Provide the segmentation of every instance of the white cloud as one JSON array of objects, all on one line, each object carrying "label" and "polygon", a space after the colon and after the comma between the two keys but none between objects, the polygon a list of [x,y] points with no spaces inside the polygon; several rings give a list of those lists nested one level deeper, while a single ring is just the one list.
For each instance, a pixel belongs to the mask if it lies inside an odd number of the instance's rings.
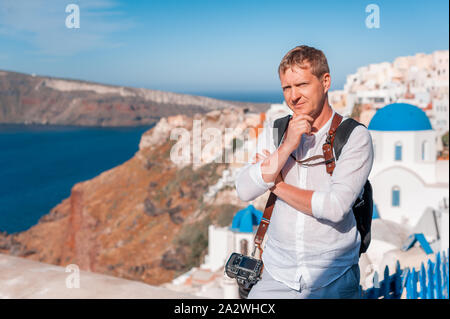
[{"label": "white cloud", "polygon": [[[114,39],[114,33],[133,27],[133,23],[118,9],[118,5],[111,0],[85,1],[35,0],[31,1],[19,0],[1,0],[0,5],[0,35],[11,37],[18,40],[30,43],[35,49],[37,54],[50,55],[72,55],[77,53],[101,48],[106,49],[120,46],[120,42]],[[65,7],[72,2],[80,6],[80,29],[66,29],[65,21],[69,13],[65,13]]]}]

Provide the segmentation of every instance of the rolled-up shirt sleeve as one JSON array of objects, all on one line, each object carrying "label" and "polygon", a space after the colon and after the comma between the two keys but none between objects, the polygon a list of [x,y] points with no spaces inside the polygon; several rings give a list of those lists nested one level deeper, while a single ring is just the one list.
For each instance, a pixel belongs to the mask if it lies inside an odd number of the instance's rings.
[{"label": "rolled-up shirt sleeve", "polygon": [[235,185],[238,197],[243,201],[251,201],[262,195],[269,189],[274,186],[274,182],[267,183],[263,179],[261,169],[262,160],[252,165],[252,163],[257,153],[263,154],[262,150],[266,149],[272,154],[276,149],[274,144],[272,135],[273,129],[272,127],[265,127],[258,137],[255,149],[250,156],[249,161],[245,166],[240,169],[235,181]]},{"label": "rolled-up shirt sleeve", "polygon": [[324,219],[332,222],[337,223],[344,219],[346,215],[351,209],[355,201],[361,193],[370,173],[373,162],[373,148],[371,136],[367,128],[360,125],[355,128],[348,139],[347,143],[343,147],[339,158],[336,162],[336,166],[331,177],[331,183],[329,191],[315,191],[312,196],[311,203],[312,212],[313,216],[319,219]]}]

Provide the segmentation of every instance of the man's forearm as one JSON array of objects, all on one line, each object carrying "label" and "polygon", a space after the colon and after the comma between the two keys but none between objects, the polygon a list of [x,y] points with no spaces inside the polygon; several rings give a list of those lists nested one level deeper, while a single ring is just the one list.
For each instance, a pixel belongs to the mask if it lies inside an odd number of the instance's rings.
[{"label": "man's forearm", "polygon": [[312,208],[311,201],[314,191],[301,189],[299,188],[281,181],[274,186],[271,190],[272,192],[288,204],[297,210],[302,212],[308,215],[313,216],[312,212]]},{"label": "man's forearm", "polygon": [[[279,181],[270,190],[284,201],[297,210],[312,216],[311,199],[314,191],[301,189],[292,185],[288,184],[283,181]],[[261,164],[261,170],[262,178],[266,183],[275,182],[282,168],[285,164],[292,151],[286,144],[282,144],[278,149],[265,159]]]},{"label": "man's forearm", "polygon": [[285,145],[283,143],[279,148],[264,160],[261,165],[261,171],[263,180],[267,183],[274,182],[279,174],[282,168],[285,164],[292,151]]}]

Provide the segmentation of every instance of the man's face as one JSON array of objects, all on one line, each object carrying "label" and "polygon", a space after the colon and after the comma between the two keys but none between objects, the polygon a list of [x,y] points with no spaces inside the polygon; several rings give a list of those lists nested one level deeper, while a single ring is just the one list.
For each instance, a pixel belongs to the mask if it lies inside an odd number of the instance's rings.
[{"label": "man's face", "polygon": [[311,72],[311,67],[301,68],[297,66],[293,66],[280,75],[281,86],[283,90],[284,97],[287,104],[292,111],[297,114],[307,114],[315,118],[321,113],[330,84],[330,76],[327,72],[319,79]]}]

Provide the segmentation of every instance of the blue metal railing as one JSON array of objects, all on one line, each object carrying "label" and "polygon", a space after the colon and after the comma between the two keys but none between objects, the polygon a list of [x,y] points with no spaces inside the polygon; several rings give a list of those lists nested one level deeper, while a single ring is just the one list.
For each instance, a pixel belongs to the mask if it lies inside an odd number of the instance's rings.
[{"label": "blue metal railing", "polygon": [[[449,299],[449,268],[448,249],[447,254],[444,252],[435,254],[435,262],[429,259],[425,267],[424,263],[421,264],[420,271],[416,271],[415,268],[406,268],[402,270],[398,261],[396,264],[396,270],[394,274],[390,275],[387,265],[384,271],[384,280],[378,283],[375,279],[373,287],[363,291],[362,298],[367,299],[400,299],[406,288],[406,299]],[[376,274],[373,278],[379,278]]]}]

